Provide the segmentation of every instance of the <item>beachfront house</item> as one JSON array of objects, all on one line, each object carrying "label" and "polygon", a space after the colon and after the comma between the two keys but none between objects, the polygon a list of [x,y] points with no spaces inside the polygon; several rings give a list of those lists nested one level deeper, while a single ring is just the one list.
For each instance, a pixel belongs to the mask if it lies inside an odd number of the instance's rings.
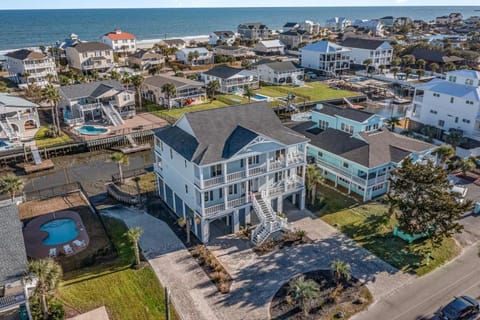
[{"label": "beachfront house", "polygon": [[393,26],[395,22],[395,18],[392,16],[386,16],[379,19],[383,24],[386,27],[391,27]]},{"label": "beachfront house", "polygon": [[174,48],[179,49],[186,48],[187,44],[187,43],[185,40],[181,39],[164,39],[166,40],[162,40],[159,42],[169,48]]},{"label": "beachfront house", "polygon": [[383,23],[379,20],[358,19],[356,19],[352,24],[353,27],[357,28],[357,30],[362,30],[367,32],[371,32],[374,36],[382,36],[384,32],[383,25]]},{"label": "beachfront house", "polygon": [[253,41],[267,39],[270,37],[270,33],[271,33],[269,29],[266,25],[256,22],[258,23],[246,23],[240,24],[237,28],[237,32],[242,39],[245,40],[255,40]]},{"label": "beachfront house", "polygon": [[24,49],[6,53],[5,67],[8,72],[10,79],[18,85],[18,87],[24,89],[33,84],[42,87],[57,79],[56,65],[54,59],[40,52]]},{"label": "beachfront house", "polygon": [[348,37],[342,42],[342,46],[350,49],[349,55],[351,64],[364,65],[366,60],[371,60],[370,66],[378,70],[380,66],[384,66],[385,68],[391,64],[393,53],[393,47],[385,39],[370,38]]},{"label": "beachfront house", "polygon": [[213,81],[218,81],[220,85],[219,92],[224,94],[239,93],[243,93],[247,88],[256,89],[259,87],[259,81],[257,75],[253,72],[245,69],[235,68],[225,65],[219,65],[207,71],[201,73],[201,78],[204,82],[206,87],[208,87],[208,84]]},{"label": "beachfront house", "polygon": [[461,23],[463,19],[463,15],[460,13],[451,13],[447,16],[443,16],[437,17],[435,19],[435,24],[440,25],[450,25],[461,24]]},{"label": "beachfront house", "polygon": [[85,73],[95,71],[101,72],[106,71],[114,67],[114,57],[112,48],[106,44],[98,42],[80,42],[73,46],[67,47],[66,52],[67,61],[70,67],[78,71]]},{"label": "beachfront house", "polygon": [[220,44],[221,45],[227,45],[232,46],[236,39],[236,35],[234,32],[230,31],[215,31],[209,34],[209,44],[215,46]]},{"label": "beachfront house", "polygon": [[38,109],[38,105],[20,97],[5,93],[0,93],[0,147],[2,144],[10,144],[6,142],[15,142],[32,139],[40,126],[40,122],[37,109]]},{"label": "beachfront house", "polygon": [[[145,78],[144,82],[141,87],[141,94],[143,99],[170,108],[174,108],[204,103],[206,100],[206,94],[203,82],[191,80],[186,78],[173,76],[160,75]],[[162,88],[167,83],[173,84],[175,88],[175,91],[169,98]]]},{"label": "beachfront house", "polygon": [[415,161],[431,158],[431,153],[436,149],[434,145],[393,133],[382,127],[383,119],[378,115],[350,108],[345,108],[329,105],[318,105],[312,112],[310,121],[294,123],[291,128],[310,139],[307,149],[308,161],[318,166],[323,176],[341,190],[349,194],[355,194],[365,201],[373,199],[385,194],[389,189],[389,180],[390,172],[407,157],[411,157]]},{"label": "beachfront house", "polygon": [[441,70],[443,70],[443,67],[448,63],[452,63],[458,65],[462,64],[466,59],[452,55],[447,51],[443,50],[433,49],[415,48],[412,53],[416,60],[420,60],[420,59],[424,60],[427,64],[435,63],[439,65]]},{"label": "beachfront house", "polygon": [[255,56],[255,54],[250,48],[241,46],[233,46],[222,45],[214,47],[214,55],[217,56],[233,57],[237,59],[246,58],[250,57]]},{"label": "beachfront house", "polygon": [[129,53],[134,53],[137,49],[136,40],[136,36],[131,33],[122,31],[121,29],[115,29],[114,31],[104,34],[101,38],[101,42],[109,46],[117,53],[121,53],[125,55]]},{"label": "beachfront house", "polygon": [[441,137],[445,133],[447,134],[452,131],[460,131],[465,136],[475,140],[480,141],[480,72],[472,70],[458,70],[446,73],[445,79],[434,79],[425,84],[416,86],[414,96],[411,107],[407,113],[407,117],[411,120],[438,128],[437,137]]},{"label": "beachfront house", "polygon": [[133,91],[126,89],[118,80],[106,80],[65,86],[59,88],[62,99],[58,105],[63,112],[64,122],[68,125],[79,125],[91,122],[104,122],[114,126],[119,126],[124,124],[124,119],[135,116],[135,95]]},{"label": "beachfront house", "polygon": [[128,56],[128,64],[133,68],[137,67],[143,70],[147,70],[153,67],[162,67],[165,63],[165,57],[162,55],[153,51],[145,50],[140,50]]},{"label": "beachfront house", "polygon": [[311,35],[308,31],[301,29],[293,29],[279,34],[279,40],[288,48],[298,48],[300,44],[305,44],[309,43],[312,37],[312,33]]},{"label": "beachfront house", "polygon": [[352,24],[350,20],[344,17],[332,17],[334,18],[327,19],[326,22],[325,27],[331,31],[336,32],[343,32],[348,27]]},{"label": "beachfront house", "polygon": [[305,205],[305,185],[306,147],[308,139],[284,126],[268,104],[264,102],[186,113],[172,126],[165,127],[157,131],[155,137],[155,159],[154,168],[157,178],[158,194],[179,218],[189,219],[192,232],[204,243],[220,235],[238,232],[240,227],[252,223],[251,210],[255,212],[261,222],[253,232],[252,240],[258,244],[275,231],[280,229],[262,231],[264,224],[281,225],[285,221],[279,218],[275,212],[283,212],[283,202],[288,198],[302,210]]},{"label": "beachfront house", "polygon": [[56,58],[61,58],[59,57],[65,58],[66,56],[66,48],[73,46],[81,42],[82,42],[76,34],[72,33],[70,36],[62,41],[58,41],[55,43],[55,47],[54,54]]},{"label": "beachfront house", "polygon": [[198,65],[204,65],[213,64],[214,60],[213,59],[213,53],[205,48],[203,47],[197,47],[195,48],[185,48],[179,49],[176,53],[176,60],[184,64],[193,66]]},{"label": "beachfront house", "polygon": [[4,313],[8,320],[7,312],[11,311],[26,303],[28,298],[28,291],[32,286],[27,283],[24,278],[27,271],[28,264],[27,259],[25,245],[22,230],[22,223],[19,218],[19,214],[16,204],[10,204],[6,205],[0,205],[0,243],[1,241],[0,251],[0,319]]},{"label": "beachfront house", "polygon": [[304,86],[304,69],[297,64],[291,61],[284,61],[282,62],[274,62],[260,63],[255,66],[258,76],[259,80],[266,83],[276,85],[285,85]]},{"label": "beachfront house", "polygon": [[350,54],[351,50],[342,46],[326,41],[320,41],[306,46],[300,49],[301,53],[301,66],[305,68],[316,70],[327,76],[335,76],[344,70],[348,70],[350,67]]},{"label": "beachfront house", "polygon": [[283,43],[279,40],[262,40],[255,44],[253,51],[259,55],[284,55],[285,51],[285,44]]}]

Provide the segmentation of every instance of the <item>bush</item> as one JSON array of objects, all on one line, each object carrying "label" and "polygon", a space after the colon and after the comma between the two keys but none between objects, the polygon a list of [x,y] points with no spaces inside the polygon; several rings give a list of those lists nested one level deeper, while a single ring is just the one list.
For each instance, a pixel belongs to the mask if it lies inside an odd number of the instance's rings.
[{"label": "bush", "polygon": [[44,319],[41,307],[40,299],[33,296],[30,300],[30,308],[33,320],[61,320],[65,319],[65,311],[62,303],[51,296],[47,296],[47,302],[50,314],[48,319]]}]

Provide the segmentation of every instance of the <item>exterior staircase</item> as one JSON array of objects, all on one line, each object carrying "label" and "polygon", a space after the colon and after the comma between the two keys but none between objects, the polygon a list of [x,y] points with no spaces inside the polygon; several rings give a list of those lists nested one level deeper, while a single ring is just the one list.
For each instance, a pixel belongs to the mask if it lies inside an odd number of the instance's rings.
[{"label": "exterior staircase", "polygon": [[113,126],[119,126],[124,124],[124,121],[118,111],[110,104],[102,104],[102,110],[105,114],[108,119]]},{"label": "exterior staircase", "polygon": [[8,139],[12,140],[17,137],[16,133],[15,132],[8,122],[8,120],[0,120],[0,127],[4,132],[6,135]]},{"label": "exterior staircase", "polygon": [[270,235],[274,233],[288,228],[287,220],[284,218],[278,217],[274,211],[269,203],[262,194],[258,193],[251,193],[250,197],[255,211],[260,220],[260,224],[256,227],[252,233],[251,240],[255,245],[259,245],[269,238]]},{"label": "exterior staircase", "polygon": [[40,165],[42,162],[42,160],[36,145],[32,145],[31,147],[31,151],[34,161],[35,165]]}]

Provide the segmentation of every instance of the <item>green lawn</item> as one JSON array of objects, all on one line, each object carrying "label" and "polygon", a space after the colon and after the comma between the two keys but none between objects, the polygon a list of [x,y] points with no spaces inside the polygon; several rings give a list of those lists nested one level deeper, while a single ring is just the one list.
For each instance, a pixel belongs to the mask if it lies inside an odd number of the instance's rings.
[{"label": "green lawn", "polygon": [[308,82],[303,87],[281,86],[264,86],[255,92],[272,97],[281,97],[286,96],[288,92],[298,95],[309,96],[311,101],[327,100],[339,98],[355,96],[359,95],[358,93],[346,90],[338,90],[330,88],[322,83],[316,82]]},{"label": "green lawn", "polygon": [[69,143],[73,141],[69,136],[62,132],[62,134],[58,137],[48,137],[48,133],[49,129],[46,127],[41,126],[35,135],[35,139],[37,147],[40,148],[46,148],[57,145],[65,144]]},{"label": "green lawn", "polygon": [[172,117],[176,119],[179,119],[184,113],[203,110],[214,109],[226,106],[228,105],[224,103],[217,100],[214,100],[214,101],[207,103],[191,106],[169,110],[163,110],[154,112],[154,114],[158,114],[161,118],[163,116]]},{"label": "green lawn", "polygon": [[[449,238],[444,240],[441,246],[433,249],[429,241],[420,241],[410,244],[397,237],[392,234],[393,228],[395,221],[387,215],[387,207],[383,205],[373,203],[361,205],[356,207],[322,215],[322,219],[333,226],[339,229],[348,236],[383,260],[400,269],[422,275],[427,273],[449,261],[459,254],[461,250],[453,238]],[[431,251],[431,256],[430,263],[426,265],[425,252]]]},{"label": "green lawn", "polygon": [[[66,274],[58,290],[58,296],[66,304],[83,313],[98,307],[105,305],[112,320],[146,319],[166,319],[164,300],[164,290],[149,265],[140,270],[129,268],[133,259],[133,251],[128,241],[124,236],[126,228],[122,222],[110,218],[106,218],[107,229],[117,249],[118,257],[114,263],[108,263],[82,269]],[[174,315],[171,319],[176,319]]]},{"label": "green lawn", "polygon": [[276,86],[262,86],[262,87],[254,92],[271,97],[275,98],[278,97],[283,97],[287,95],[286,93],[278,91],[278,87]]}]

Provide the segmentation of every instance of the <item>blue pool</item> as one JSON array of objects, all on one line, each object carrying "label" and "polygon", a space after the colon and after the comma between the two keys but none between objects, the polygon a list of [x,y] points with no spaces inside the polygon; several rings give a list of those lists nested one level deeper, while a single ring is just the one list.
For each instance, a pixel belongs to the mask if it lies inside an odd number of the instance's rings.
[{"label": "blue pool", "polygon": [[4,141],[0,141],[0,147],[4,147],[8,146]]},{"label": "blue pool", "polygon": [[354,78],[347,80],[352,83],[360,82],[368,80],[368,78],[364,77],[360,77],[358,78]]},{"label": "blue pool", "polygon": [[48,237],[41,242],[46,245],[57,245],[66,243],[74,239],[78,236],[78,231],[74,220],[67,218],[63,218],[61,219],[57,219],[47,222],[40,227],[40,230],[48,232]]},{"label": "blue pool", "polygon": [[261,101],[267,101],[268,99],[268,97],[263,95],[257,94],[256,94],[252,97],[254,100]]},{"label": "blue pool", "polygon": [[98,135],[106,133],[108,130],[108,129],[100,127],[88,125],[85,125],[75,129],[81,134],[86,135]]}]

